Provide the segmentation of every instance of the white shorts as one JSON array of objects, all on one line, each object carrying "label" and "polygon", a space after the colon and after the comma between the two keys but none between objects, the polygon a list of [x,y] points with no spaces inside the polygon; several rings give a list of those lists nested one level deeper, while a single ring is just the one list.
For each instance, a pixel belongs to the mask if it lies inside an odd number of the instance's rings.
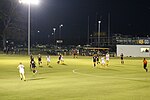
[{"label": "white shorts", "polygon": [[103,66],[105,63],[105,61],[102,61]]},{"label": "white shorts", "polygon": [[47,60],[47,62],[50,62],[50,60]]},{"label": "white shorts", "polygon": [[20,74],[24,74],[24,71],[19,71]]}]

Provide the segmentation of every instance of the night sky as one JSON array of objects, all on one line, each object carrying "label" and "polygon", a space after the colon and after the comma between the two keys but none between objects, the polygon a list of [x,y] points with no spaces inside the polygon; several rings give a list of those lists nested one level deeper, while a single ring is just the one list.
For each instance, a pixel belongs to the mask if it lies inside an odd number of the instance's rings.
[{"label": "night sky", "polygon": [[100,20],[102,21],[101,26],[101,31],[104,32],[108,32],[108,14],[110,14],[111,24],[111,31],[110,29],[111,35],[112,35],[116,33],[129,34],[135,36],[139,35],[140,36],[145,36],[149,34],[150,36],[150,1],[148,0],[43,0],[39,1],[42,2],[37,6],[32,6],[31,10],[32,22],[31,24],[35,26],[36,29],[40,31],[41,39],[48,39],[47,36],[53,32],[53,27],[56,27],[56,38],[58,37],[59,31],[59,25],[61,24],[65,25],[62,28],[62,33],[61,35],[65,42],[69,44],[85,44],[87,41],[88,21],[88,17],[89,15],[90,29],[90,34],[93,34],[93,32],[97,32],[97,28],[96,28],[98,24],[97,21]]}]

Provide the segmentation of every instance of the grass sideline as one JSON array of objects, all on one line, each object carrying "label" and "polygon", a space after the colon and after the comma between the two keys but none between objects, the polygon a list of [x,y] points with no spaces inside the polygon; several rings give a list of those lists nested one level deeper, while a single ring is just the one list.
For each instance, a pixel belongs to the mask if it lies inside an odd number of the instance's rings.
[{"label": "grass sideline", "polygon": [[[46,58],[47,57],[43,56],[43,67],[38,67],[38,72],[36,76],[33,75],[29,68],[29,57],[22,55],[8,55],[0,54],[0,100],[150,100],[150,72],[146,73],[142,65],[143,58],[125,58],[125,65],[120,64],[120,58],[110,58],[109,68],[100,68],[100,65],[98,65],[98,68],[93,68],[92,57],[79,57],[78,59],[74,59],[70,56],[64,57],[65,63],[59,65],[56,63],[58,58],[57,56],[51,56],[51,64],[52,68],[46,66]],[[25,73],[27,81],[25,82],[20,80],[19,75],[17,68],[20,61],[25,65]],[[36,60],[37,63],[37,60],[36,56],[34,56]],[[148,61],[149,66],[150,62]]]}]

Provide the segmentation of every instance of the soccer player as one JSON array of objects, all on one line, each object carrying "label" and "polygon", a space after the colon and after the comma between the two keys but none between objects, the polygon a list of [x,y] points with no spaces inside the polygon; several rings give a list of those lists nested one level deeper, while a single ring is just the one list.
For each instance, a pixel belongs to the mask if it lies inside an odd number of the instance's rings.
[{"label": "soccer player", "polygon": [[38,57],[38,61],[39,67],[42,63],[42,57],[39,53]]},{"label": "soccer player", "polygon": [[34,59],[34,58],[32,54],[30,54],[30,60]]},{"label": "soccer player", "polygon": [[24,65],[20,62],[17,68],[19,69],[20,76],[21,80],[27,81],[26,80],[24,73],[25,73],[24,69],[25,69]]},{"label": "soccer player", "polygon": [[33,74],[35,75],[35,73],[37,73],[35,62],[36,61],[33,61],[31,62]]},{"label": "soccer player", "polygon": [[58,62],[58,65],[61,61],[61,63],[64,62],[63,56],[60,54],[58,60],[57,64]]},{"label": "soccer player", "polygon": [[121,64],[124,64],[124,60],[123,56],[124,56],[122,52],[120,56],[121,58]]},{"label": "soccer player", "polygon": [[47,66],[49,66],[50,62],[50,55],[48,55],[47,57],[46,55],[47,62]]},{"label": "soccer player", "polygon": [[108,66],[109,62],[109,56],[110,58],[109,53],[107,53],[106,56],[106,66]]},{"label": "soccer player", "polygon": [[95,54],[93,57],[93,62],[95,68],[96,66],[97,56]]},{"label": "soccer player", "polygon": [[97,64],[100,64],[99,57],[97,54],[96,58]]},{"label": "soccer player", "polygon": [[147,72],[148,72],[147,65],[147,61],[144,57],[143,64],[143,66],[146,71]]},{"label": "soccer player", "polygon": [[30,57],[30,70],[32,70],[32,61],[34,61],[34,58],[31,54]]},{"label": "soccer player", "polygon": [[104,66],[105,66],[105,60],[103,55],[101,58],[101,65]]},{"label": "soccer player", "polygon": [[73,58],[77,58],[77,49],[75,49],[71,52],[73,52]]}]

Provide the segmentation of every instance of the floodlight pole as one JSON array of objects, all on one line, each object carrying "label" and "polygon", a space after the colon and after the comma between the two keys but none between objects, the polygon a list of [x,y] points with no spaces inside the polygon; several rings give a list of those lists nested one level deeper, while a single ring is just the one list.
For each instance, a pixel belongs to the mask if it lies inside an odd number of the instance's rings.
[{"label": "floodlight pole", "polygon": [[31,29],[30,25],[31,27],[30,20],[30,13],[31,15],[30,10],[31,12],[30,8],[31,4],[29,2],[28,9],[28,55],[30,55],[30,46],[31,48],[30,43],[31,45],[30,40],[30,27]]},{"label": "floodlight pole", "polygon": [[100,29],[101,25],[100,27],[101,21],[98,21],[98,47],[100,47]]},{"label": "floodlight pole", "polygon": [[55,42],[56,44],[55,37],[56,28],[53,28],[54,36],[54,45],[56,45]]},{"label": "floodlight pole", "polygon": [[19,3],[27,3],[28,5],[28,55],[30,55],[30,50],[31,44],[30,40],[31,41],[30,37],[31,35],[30,36],[31,27],[31,23],[30,18],[31,12],[30,7],[31,9],[31,3],[34,3],[37,4],[39,2],[36,0],[37,1],[33,0],[32,1],[32,2],[30,1],[32,0],[19,0]]},{"label": "floodlight pole", "polygon": [[59,27],[59,39],[61,39],[61,27],[63,27],[63,25],[62,23]]}]

